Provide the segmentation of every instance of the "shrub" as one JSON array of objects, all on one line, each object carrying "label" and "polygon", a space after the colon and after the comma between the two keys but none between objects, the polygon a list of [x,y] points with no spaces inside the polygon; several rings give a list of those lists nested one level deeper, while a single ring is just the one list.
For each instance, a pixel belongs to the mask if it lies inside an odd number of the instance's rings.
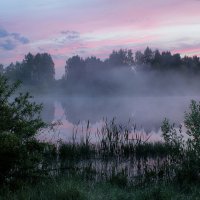
[{"label": "shrub", "polygon": [[0,75],[0,164],[0,184],[4,183],[8,183],[13,181],[17,178],[29,177],[33,175],[32,171],[37,171],[39,165],[42,161],[42,154],[45,148],[45,144],[39,142],[35,137],[39,130],[47,126],[42,120],[40,116],[42,105],[39,105],[32,101],[32,97],[28,93],[16,95],[15,91],[19,87],[20,83],[18,82],[14,83],[10,83],[6,78]]},{"label": "shrub", "polygon": [[164,139],[166,145],[170,146],[171,151],[169,153],[169,166],[174,173],[175,178],[178,182],[182,184],[188,182],[200,182],[200,167],[199,169],[200,163],[200,102],[198,103],[192,99],[190,106],[190,111],[185,113],[184,125],[186,129],[186,133],[189,137],[184,140],[182,134],[181,136],[182,131],[182,127],[177,131],[174,124],[170,126],[169,120],[165,119],[162,126],[162,135]]}]

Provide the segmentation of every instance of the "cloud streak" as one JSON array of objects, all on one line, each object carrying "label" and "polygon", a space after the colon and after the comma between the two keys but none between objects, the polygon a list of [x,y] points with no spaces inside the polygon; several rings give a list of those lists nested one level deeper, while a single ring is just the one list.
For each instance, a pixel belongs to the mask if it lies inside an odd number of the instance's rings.
[{"label": "cloud streak", "polygon": [[61,31],[60,34],[62,35],[60,35],[54,40],[60,44],[64,44],[68,43],[75,42],[79,41],[81,39],[80,37],[80,33],[76,31],[72,31],[66,30],[68,31]]},{"label": "cloud streak", "polygon": [[9,33],[4,29],[0,28],[0,38],[3,38],[9,36]]},{"label": "cloud streak", "polygon": [[0,42],[0,48],[1,48],[8,51],[11,50],[15,49],[16,48],[16,44],[12,41],[8,39],[4,40],[6,41]]},{"label": "cloud streak", "polygon": [[4,50],[9,51],[15,49],[18,45],[22,44],[26,44],[29,43],[29,39],[23,36],[22,36],[18,33],[10,33],[6,30],[2,28],[0,28],[0,48]]},{"label": "cloud streak", "polygon": [[26,44],[29,43],[29,39],[23,36],[22,36],[18,33],[12,33],[9,35],[13,36],[14,39],[18,41],[22,44]]}]

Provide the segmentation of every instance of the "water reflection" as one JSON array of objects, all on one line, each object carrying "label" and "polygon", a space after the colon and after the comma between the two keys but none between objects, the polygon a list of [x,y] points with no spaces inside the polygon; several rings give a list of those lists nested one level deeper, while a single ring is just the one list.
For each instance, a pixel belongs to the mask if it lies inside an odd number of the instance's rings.
[{"label": "water reflection", "polygon": [[58,128],[59,136],[63,139],[69,138],[73,131],[74,126],[80,124],[82,126],[86,126],[88,119],[91,124],[91,128],[95,131],[96,128],[101,126],[103,117],[109,121],[116,117],[116,122],[120,124],[125,124],[130,121],[132,124],[136,124],[136,130],[142,130],[148,133],[152,132],[156,133],[159,132],[162,122],[165,117],[178,124],[183,121],[184,115],[184,111],[187,110],[191,100],[192,99],[198,100],[198,97],[144,97],[128,98],[130,97],[122,98],[118,97],[108,98],[74,97],[63,97],[55,98],[39,97],[36,102],[43,102],[44,108],[42,114],[42,118],[47,122],[51,122],[57,120],[61,120],[63,124]]},{"label": "water reflection", "polygon": [[41,114],[42,119],[47,123],[51,123],[54,120],[55,116],[55,99],[53,98],[37,97],[35,98],[36,102],[40,104],[41,103],[43,104],[43,108]]}]

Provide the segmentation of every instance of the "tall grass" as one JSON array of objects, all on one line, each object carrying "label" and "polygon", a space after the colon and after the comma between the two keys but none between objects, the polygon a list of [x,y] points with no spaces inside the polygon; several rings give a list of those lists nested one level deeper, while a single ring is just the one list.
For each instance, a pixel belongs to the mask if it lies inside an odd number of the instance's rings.
[{"label": "tall grass", "polygon": [[200,179],[200,153],[199,149],[200,139],[198,129],[200,122],[200,104],[199,106],[194,102],[191,103],[191,113],[186,113],[185,124],[188,130],[187,131],[191,137],[186,140],[182,135],[182,129],[181,125],[178,132],[174,124],[171,125],[168,120],[164,120],[161,128],[162,132],[163,142],[149,142],[149,135],[144,136],[138,135],[134,125],[134,127],[122,126],[116,123],[114,119],[110,122],[105,121],[104,125],[101,130],[97,130],[95,142],[91,142],[90,124],[88,122],[85,134],[80,142],[76,142],[75,137],[73,137],[73,142],[61,143],[58,151],[61,159],[63,161],[72,159],[77,160],[76,166],[78,169],[82,169],[86,168],[88,172],[93,171],[95,175],[94,179],[112,180],[118,182],[123,182],[129,185],[142,185],[151,183],[166,182],[176,182],[180,184],[189,183],[199,183]]},{"label": "tall grass", "polygon": [[128,127],[119,125],[113,119],[110,123],[106,121],[103,127],[94,134],[96,137],[92,143],[89,121],[87,125],[86,131],[82,132],[82,139],[78,141],[76,128],[73,134],[72,141],[65,142],[60,142],[58,150],[60,167],[62,165],[62,173],[66,168],[66,173],[70,173],[68,169],[73,169],[73,173],[79,174],[85,174],[86,179],[102,180],[121,183],[124,185],[141,185],[145,183],[161,181],[161,179],[167,181],[171,175],[168,168],[169,164],[168,156],[171,151],[171,146],[168,145],[162,142],[148,142],[149,137],[148,135],[144,136],[139,135],[136,131]]},{"label": "tall grass", "polygon": [[[81,140],[77,140],[77,128],[73,133],[72,141],[64,142],[60,141],[57,147],[48,144],[45,149],[46,166],[37,166],[42,175],[47,175],[46,178],[54,178],[62,176],[66,177],[67,180],[77,176],[81,179],[83,184],[86,183],[93,185],[100,183],[105,183],[123,190],[129,190],[131,187],[137,189],[136,192],[141,190],[138,188],[144,188],[146,193],[128,197],[126,198],[145,199],[154,199],[167,199],[170,197],[165,193],[165,189],[158,187],[161,185],[166,186],[167,191],[170,184],[176,185],[181,188],[191,188],[190,185],[196,184],[198,188],[200,181],[200,138],[198,134],[200,133],[200,104],[198,105],[194,102],[191,103],[191,113],[187,113],[185,119],[185,124],[190,137],[186,140],[182,135],[182,127],[177,131],[174,124],[171,125],[168,120],[164,120],[162,127],[162,132],[163,142],[149,142],[149,135],[139,135],[134,127],[122,126],[118,124],[113,120],[110,122],[105,121],[104,126],[94,134],[91,131],[89,121],[85,131],[82,130],[82,136]],[[90,194],[86,191],[76,187],[72,189],[62,191],[53,183],[55,189],[55,193],[49,192],[44,190],[44,195],[40,199],[46,198],[45,195],[60,195],[55,198],[64,200],[67,195],[72,199],[87,199]],[[28,190],[23,190],[23,195],[22,199],[30,195]],[[61,186],[69,183],[62,179]],[[96,135],[94,140],[91,139],[92,134]],[[91,200],[98,197],[91,195]],[[150,190],[145,190],[150,186]],[[48,183],[49,187],[53,187]],[[153,184],[157,187],[152,187]],[[183,197],[179,196],[180,200]]]},{"label": "tall grass", "polygon": [[101,130],[97,129],[96,133],[92,133],[95,137],[92,142],[91,136],[91,132],[89,130],[90,125],[88,120],[86,131],[82,133],[81,141],[78,141],[76,136],[77,134],[77,129],[73,132],[72,137],[72,141],[64,142],[61,141],[59,145],[59,153],[61,158],[75,158],[86,157],[91,158],[91,156],[100,156],[101,158],[110,157],[145,157],[150,156],[154,157],[159,156],[166,156],[168,151],[170,147],[161,142],[148,142],[150,136],[146,135],[142,135],[138,133],[130,127],[122,126],[116,123],[114,119],[110,122],[105,121],[103,126],[102,126]]}]

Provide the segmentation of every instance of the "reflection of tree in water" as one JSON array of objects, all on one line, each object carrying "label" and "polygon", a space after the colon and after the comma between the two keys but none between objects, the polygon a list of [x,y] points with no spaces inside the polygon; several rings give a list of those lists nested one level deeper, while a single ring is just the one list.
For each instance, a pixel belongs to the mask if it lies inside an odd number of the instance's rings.
[{"label": "reflection of tree in water", "polygon": [[85,97],[81,97],[79,98],[67,98],[64,100],[62,100],[62,104],[66,117],[68,121],[74,124],[76,124],[81,121],[86,121],[88,120],[93,124],[100,121],[104,118],[106,118],[109,120],[113,119],[114,117],[118,118],[116,119],[123,122],[124,120],[128,121],[131,117],[131,113],[130,112],[126,112],[123,108],[120,102],[120,101],[115,100],[112,98],[95,98]]},{"label": "reflection of tree in water", "polygon": [[114,118],[116,118],[116,122],[120,124],[125,125],[130,121],[133,125],[136,124],[136,129],[139,130],[144,129],[145,132],[149,132],[153,131],[157,132],[160,128],[161,124],[164,118],[160,116],[159,112],[165,113],[165,111],[158,109],[152,113],[157,105],[158,104],[154,103],[156,105],[141,105],[140,101],[136,100],[133,98],[121,98],[117,97],[109,98],[101,98],[79,97],[71,97],[62,100],[62,104],[66,117],[68,121],[74,124],[78,124],[80,122],[89,120],[91,124],[101,121],[103,118],[111,121]]},{"label": "reflection of tree in water", "polygon": [[56,101],[52,98],[38,98],[35,100],[39,103],[42,103],[43,107],[41,114],[42,119],[47,123],[51,123],[54,119],[55,107],[54,102]]}]

